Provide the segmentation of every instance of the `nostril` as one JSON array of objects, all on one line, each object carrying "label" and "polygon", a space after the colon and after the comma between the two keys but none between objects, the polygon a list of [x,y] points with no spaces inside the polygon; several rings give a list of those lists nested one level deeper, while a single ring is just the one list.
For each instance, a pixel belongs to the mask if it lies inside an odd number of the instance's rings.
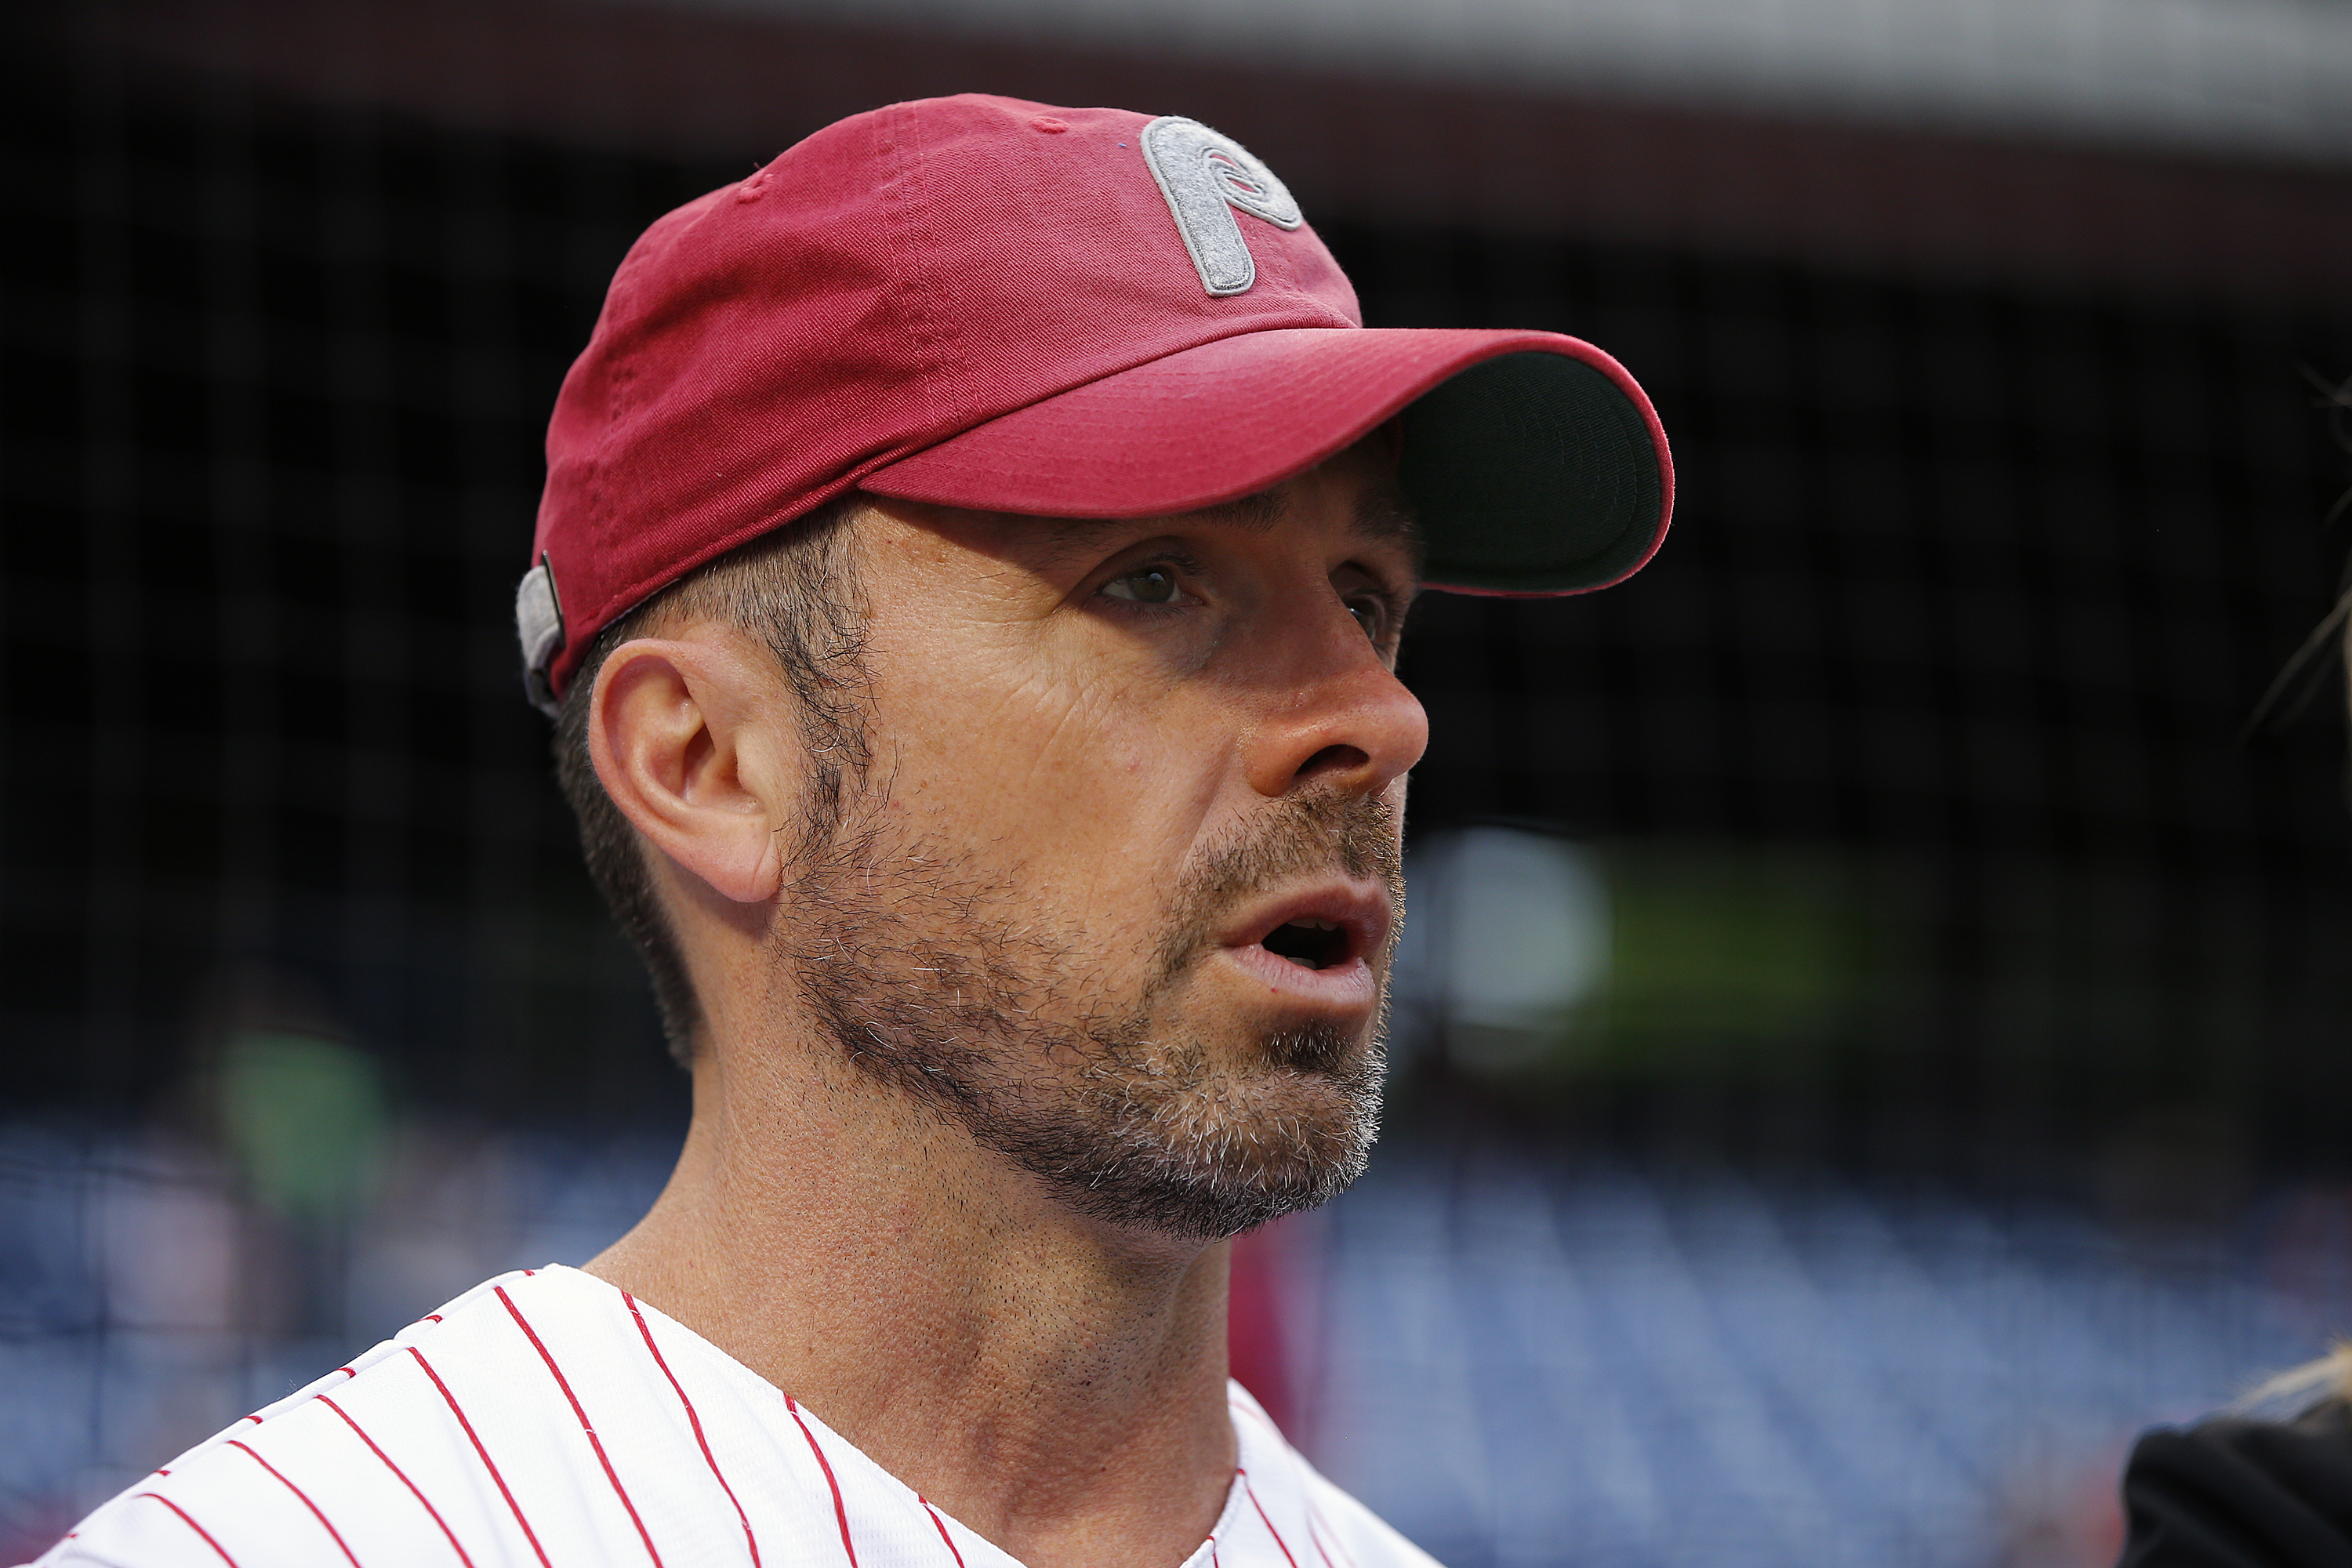
[{"label": "nostril", "polygon": [[1315,779],[1328,773],[1355,772],[1368,766],[1370,759],[1365,752],[1352,745],[1336,744],[1323,748],[1309,757],[1297,771],[1296,779],[1302,781]]}]

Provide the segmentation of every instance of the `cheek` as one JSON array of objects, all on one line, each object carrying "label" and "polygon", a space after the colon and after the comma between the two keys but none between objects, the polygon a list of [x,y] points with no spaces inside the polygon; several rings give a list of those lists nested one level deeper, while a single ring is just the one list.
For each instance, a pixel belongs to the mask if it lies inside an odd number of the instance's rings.
[{"label": "cheek", "polygon": [[1206,829],[1235,756],[1197,714],[1180,714],[1165,693],[1099,681],[1084,686],[1001,688],[986,698],[944,702],[929,724],[918,721],[904,731],[894,802],[917,818],[908,826],[954,839],[957,848],[1012,870],[1058,914],[1108,939],[1132,923],[1157,919]]},{"label": "cheek", "polygon": [[1223,773],[1218,750],[1198,728],[1159,722],[1150,710],[1123,700],[1085,706],[1036,725],[1025,736],[1003,777],[1003,807],[1013,816],[1034,825],[1037,857],[1045,861],[1087,858],[1139,868],[1138,875],[1169,875],[1181,866],[1218,795]]}]

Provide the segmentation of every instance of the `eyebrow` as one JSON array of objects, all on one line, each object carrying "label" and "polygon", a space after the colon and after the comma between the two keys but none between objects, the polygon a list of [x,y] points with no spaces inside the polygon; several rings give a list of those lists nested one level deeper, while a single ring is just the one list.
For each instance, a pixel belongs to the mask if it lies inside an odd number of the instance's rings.
[{"label": "eyebrow", "polygon": [[1350,530],[1359,537],[1373,542],[1401,544],[1410,552],[1417,574],[1425,554],[1425,539],[1417,515],[1400,487],[1390,485],[1370,499],[1360,510]]},{"label": "eyebrow", "polygon": [[[1424,541],[1417,518],[1400,488],[1390,486],[1370,497],[1359,509],[1349,530],[1359,538],[1373,542],[1401,544],[1410,552],[1417,573],[1424,553]],[[1234,500],[1197,509],[1188,514],[1255,533],[1268,533],[1288,516],[1288,505],[1277,486]],[[1082,552],[1103,537],[1148,519],[1054,519],[1047,535],[1048,548],[1056,558]]]}]

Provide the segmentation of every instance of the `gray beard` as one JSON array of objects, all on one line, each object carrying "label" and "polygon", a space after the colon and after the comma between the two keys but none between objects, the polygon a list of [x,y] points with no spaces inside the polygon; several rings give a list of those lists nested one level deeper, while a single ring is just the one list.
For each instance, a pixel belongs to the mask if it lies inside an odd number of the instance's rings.
[{"label": "gray beard", "polygon": [[1282,803],[1265,823],[1217,847],[1179,884],[1150,980],[1127,1006],[1099,1011],[1103,990],[1079,970],[1076,942],[1046,937],[1013,885],[982,879],[963,860],[890,841],[876,829],[845,833],[785,894],[793,982],[813,1016],[857,1070],[932,1106],[982,1144],[1043,1181],[1076,1210],[1110,1225],[1192,1238],[1220,1239],[1329,1200],[1362,1173],[1379,1129],[1386,1002],[1369,1040],[1329,1025],[1264,1035],[1250,1061],[1221,1072],[1202,1044],[1154,1027],[1159,1001],[1215,948],[1217,921],[1236,901],[1286,876],[1335,868],[1383,880],[1402,906],[1391,809],[1379,802],[1320,792]]}]

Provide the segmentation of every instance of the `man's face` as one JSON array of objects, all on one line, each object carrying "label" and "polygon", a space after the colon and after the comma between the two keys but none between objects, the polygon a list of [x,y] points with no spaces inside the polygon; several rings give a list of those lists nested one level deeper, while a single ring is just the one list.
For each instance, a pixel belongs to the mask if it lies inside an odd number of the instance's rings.
[{"label": "man's face", "polygon": [[1425,715],[1391,672],[1417,555],[1385,452],[1368,443],[1253,501],[1200,513],[1132,522],[1072,523],[888,503],[861,522],[857,545],[869,623],[871,767],[827,854],[794,869],[778,903],[785,975],[860,1068],[917,1093],[1098,1220],[1179,1236],[1221,1237],[1330,1196],[1360,1172],[1376,1128],[1386,971],[1402,901],[1398,866],[1406,773],[1426,744]]}]

